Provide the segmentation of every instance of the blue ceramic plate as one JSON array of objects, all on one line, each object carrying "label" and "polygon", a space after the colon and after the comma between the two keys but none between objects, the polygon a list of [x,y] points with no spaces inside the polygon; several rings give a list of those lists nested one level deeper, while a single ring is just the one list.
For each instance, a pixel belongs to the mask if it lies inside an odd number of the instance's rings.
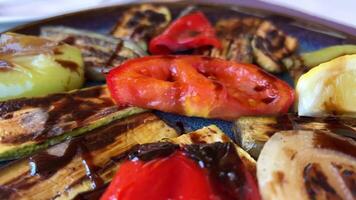
[{"label": "blue ceramic plate", "polygon": [[[309,23],[307,19],[298,19],[280,15],[277,13],[273,13],[266,10],[259,10],[254,8],[250,8],[227,5],[219,5],[195,4],[199,9],[204,12],[209,19],[214,22],[218,19],[236,16],[256,16],[268,19],[274,22],[283,30],[287,33],[299,39],[300,44],[299,49],[300,53],[319,49],[327,46],[346,43],[352,43],[356,44],[355,36],[349,35],[333,29],[333,27],[325,27],[318,24]],[[128,9],[131,5],[121,5],[78,12],[47,19],[37,22],[15,28],[12,31],[20,33],[38,35],[41,27],[51,25],[59,25],[82,29],[108,34],[119,18],[123,10]],[[169,124],[183,126],[186,131],[193,130],[212,124],[216,124],[228,135],[234,139],[232,131],[232,123],[227,121],[202,119],[202,118],[187,117],[166,113],[156,111],[156,114],[169,123]],[[169,7],[172,13],[174,18],[185,8],[191,4],[184,3],[161,3],[161,5],[165,5]],[[292,84],[288,75],[284,74],[279,77]],[[89,85],[98,84],[96,83],[86,83]]]}]

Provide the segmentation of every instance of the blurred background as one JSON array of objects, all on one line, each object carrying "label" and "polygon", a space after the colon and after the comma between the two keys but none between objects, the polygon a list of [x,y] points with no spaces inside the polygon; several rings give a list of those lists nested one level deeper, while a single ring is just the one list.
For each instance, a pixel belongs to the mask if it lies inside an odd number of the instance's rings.
[{"label": "blurred background", "polygon": [[[311,21],[315,21],[327,25],[334,24],[334,22],[340,24],[336,28],[355,35],[356,27],[356,14],[355,10],[356,6],[356,0],[280,0],[201,0],[190,0],[190,2],[222,2],[252,7],[262,8],[294,16],[307,16]],[[4,31],[15,26],[33,21],[49,17],[92,8],[101,7],[134,2],[146,2],[148,1],[132,0],[51,0],[0,0],[0,31]],[[165,0],[169,2],[173,0]]]}]

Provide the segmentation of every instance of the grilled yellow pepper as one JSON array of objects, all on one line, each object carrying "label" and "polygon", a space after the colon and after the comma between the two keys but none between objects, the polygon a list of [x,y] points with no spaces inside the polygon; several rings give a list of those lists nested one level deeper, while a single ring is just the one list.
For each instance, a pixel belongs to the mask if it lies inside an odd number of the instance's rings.
[{"label": "grilled yellow pepper", "polygon": [[5,33],[0,35],[0,100],[5,100],[14,98],[39,96],[76,89],[81,87],[84,81],[84,76],[83,61],[80,50],[69,45],[59,43],[33,36],[28,36],[12,33]]}]

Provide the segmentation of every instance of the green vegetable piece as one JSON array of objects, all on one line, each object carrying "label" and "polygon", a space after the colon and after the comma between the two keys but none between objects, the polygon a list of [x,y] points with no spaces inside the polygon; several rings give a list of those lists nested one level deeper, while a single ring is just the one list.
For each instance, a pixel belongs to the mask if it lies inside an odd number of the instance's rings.
[{"label": "green vegetable piece", "polygon": [[11,33],[0,34],[0,101],[22,97],[32,97],[39,96],[76,89],[81,87],[84,82],[84,74],[83,61],[80,50],[75,47],[65,44],[61,44],[33,36],[28,36]]},{"label": "green vegetable piece", "polygon": [[8,160],[15,159],[30,155],[38,151],[66,140],[84,134],[92,130],[105,125],[115,120],[124,118],[139,113],[147,111],[147,110],[135,107],[117,106],[111,98],[106,86],[95,87],[77,90],[67,93],[59,93],[43,97],[31,98],[27,98],[11,100],[0,103],[0,160]]},{"label": "green vegetable piece", "polygon": [[356,54],[356,45],[352,45],[348,44],[346,45],[337,45],[328,47],[315,51],[305,53],[301,54],[301,55],[304,65],[308,67],[308,68],[312,68],[319,65],[320,64],[331,60],[338,57],[345,55]]}]

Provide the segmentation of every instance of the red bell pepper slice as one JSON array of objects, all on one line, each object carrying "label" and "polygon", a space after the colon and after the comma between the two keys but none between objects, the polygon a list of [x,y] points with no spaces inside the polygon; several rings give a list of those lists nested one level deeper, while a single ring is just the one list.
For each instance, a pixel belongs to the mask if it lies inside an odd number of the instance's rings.
[{"label": "red bell pepper slice", "polygon": [[233,120],[241,116],[252,115],[270,115],[279,114],[287,112],[294,100],[294,91],[288,84],[265,72],[256,66],[249,64],[240,64],[232,61],[228,61],[220,59],[200,56],[151,56],[130,60],[110,71],[107,77],[107,82],[112,98],[120,105],[132,105],[145,108],[154,109],[190,116],[194,116],[210,118],[218,118],[228,120]]},{"label": "red bell pepper slice", "polygon": [[213,46],[219,48],[221,47],[221,43],[217,38],[214,30],[212,26],[208,20],[202,12],[195,12],[179,18],[175,21],[160,35],[156,37],[151,40],[149,46],[149,50],[151,54],[159,54],[163,55],[197,48],[202,47],[209,46]]},{"label": "red bell pepper slice", "polygon": [[[104,194],[101,198],[101,200],[139,200],[148,199],[152,200],[181,199],[212,200],[225,200],[226,198],[221,197],[217,192],[213,182],[209,178],[207,170],[202,168],[194,161],[188,158],[181,152],[177,152],[166,158],[159,158],[146,162],[137,160],[135,161],[125,161],[120,167],[113,180]],[[244,200],[260,200],[259,194],[255,180],[252,177],[245,169],[242,169],[246,174],[245,178],[247,178],[245,188],[249,188],[249,191],[244,193]]]}]

